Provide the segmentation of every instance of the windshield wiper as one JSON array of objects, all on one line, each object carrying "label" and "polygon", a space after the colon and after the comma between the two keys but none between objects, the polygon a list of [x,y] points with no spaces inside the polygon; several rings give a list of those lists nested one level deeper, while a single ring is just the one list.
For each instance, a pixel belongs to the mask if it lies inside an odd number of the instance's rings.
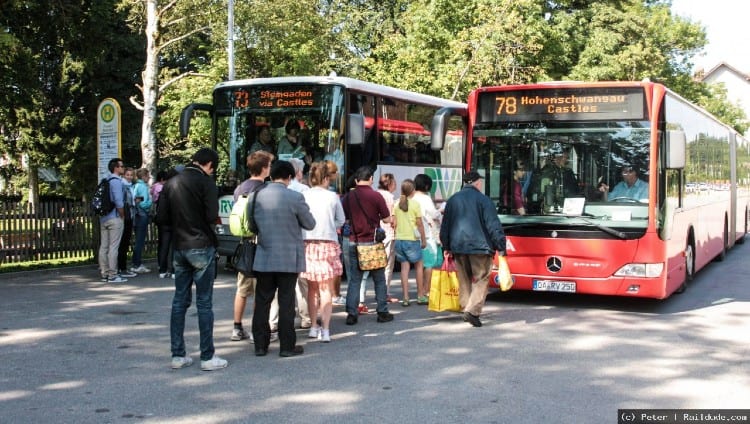
[{"label": "windshield wiper", "polygon": [[585,218],[579,218],[584,222],[606,233],[616,237],[624,240],[628,238],[626,234],[620,231],[591,221]]}]

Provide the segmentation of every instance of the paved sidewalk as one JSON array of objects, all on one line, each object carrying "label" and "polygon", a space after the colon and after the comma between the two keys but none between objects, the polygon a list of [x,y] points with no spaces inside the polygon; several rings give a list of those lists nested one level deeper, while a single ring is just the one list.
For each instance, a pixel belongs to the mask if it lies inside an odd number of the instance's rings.
[{"label": "paved sidewalk", "polygon": [[[187,311],[186,345],[196,364],[181,370],[170,369],[169,318],[173,287],[171,279],[159,279],[155,271],[116,285],[99,282],[97,269],[88,267],[0,275],[0,423],[333,423],[523,423],[562,422],[593,423],[616,422],[617,408],[750,408],[750,363],[746,360],[750,341],[750,287],[741,276],[749,274],[748,244],[731,250],[726,261],[699,274],[686,293],[664,301],[516,292],[489,296],[481,328],[472,328],[455,313],[429,313],[425,306],[390,304],[394,322],[378,324],[374,313],[361,317],[357,326],[346,326],[343,306],[334,307],[331,344],[306,339],[307,329],[296,332],[305,355],[280,359],[276,341],[267,357],[254,357],[251,343],[230,341],[236,274],[220,270],[214,294],[216,353],[230,361],[228,369],[202,373],[199,364],[197,317],[194,305]],[[373,311],[372,282],[368,283],[367,302]],[[398,278],[392,285],[396,297],[400,295]]]}]

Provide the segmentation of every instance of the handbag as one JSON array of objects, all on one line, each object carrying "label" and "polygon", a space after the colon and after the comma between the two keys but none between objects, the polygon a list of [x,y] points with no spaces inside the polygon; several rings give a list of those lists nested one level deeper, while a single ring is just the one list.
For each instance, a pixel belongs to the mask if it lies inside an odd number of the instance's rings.
[{"label": "handbag", "polygon": [[434,239],[427,239],[426,247],[422,249],[423,263],[424,268],[438,268],[442,266],[443,262],[443,253],[442,246],[438,245]]},{"label": "handbag", "polygon": [[[356,234],[356,230],[354,227],[354,219],[351,220],[352,232],[355,236],[356,247],[359,270],[366,271],[385,268],[387,264],[387,258],[384,245],[382,242],[385,238],[385,231],[378,226],[375,227],[374,242],[370,243],[360,244]],[[364,214],[370,224],[372,224],[372,221],[363,208],[355,192],[353,194],[361,210]]]},{"label": "handbag", "polygon": [[436,312],[450,311],[455,312],[461,312],[461,308],[459,298],[459,284],[455,267],[455,263],[452,256],[448,256],[444,258],[441,269],[433,271],[431,279],[431,283],[428,307],[428,310]]},{"label": "handbag", "polygon": [[371,244],[357,244],[356,246],[359,268],[363,271],[373,270],[383,268],[385,268],[387,264],[387,257],[383,243],[376,242]]},{"label": "handbag", "polygon": [[254,259],[257,245],[254,238],[243,238],[236,248],[232,258],[232,262],[235,269],[246,277],[255,277],[255,272],[253,269]]},{"label": "handbag", "polygon": [[250,208],[250,215],[248,221],[249,228],[255,235],[251,237],[243,237],[235,250],[232,259],[232,263],[235,269],[246,277],[254,278],[257,275],[253,269],[254,265],[254,259],[257,248],[257,235],[259,232],[254,217],[257,195],[257,191],[253,193],[253,197]]},{"label": "handbag", "polygon": [[498,285],[502,291],[506,291],[510,290],[514,283],[514,281],[508,266],[507,261],[505,256],[498,255],[498,265],[497,277]]}]

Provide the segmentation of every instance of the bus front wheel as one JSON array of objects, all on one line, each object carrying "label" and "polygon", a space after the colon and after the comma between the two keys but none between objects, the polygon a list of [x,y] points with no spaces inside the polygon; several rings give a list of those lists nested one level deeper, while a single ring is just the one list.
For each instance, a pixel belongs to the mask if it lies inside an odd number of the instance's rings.
[{"label": "bus front wheel", "polygon": [[691,241],[689,242],[684,252],[685,258],[685,277],[683,282],[680,287],[676,291],[676,293],[683,293],[686,289],[689,281],[693,280],[695,272],[694,265],[694,248]]}]

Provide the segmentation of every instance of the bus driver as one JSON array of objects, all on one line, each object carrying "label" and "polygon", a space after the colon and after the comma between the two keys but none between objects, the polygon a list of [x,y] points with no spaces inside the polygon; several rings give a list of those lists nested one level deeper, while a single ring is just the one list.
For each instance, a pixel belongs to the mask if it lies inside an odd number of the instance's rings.
[{"label": "bus driver", "polygon": [[617,184],[608,195],[609,186],[603,182],[598,189],[603,193],[603,200],[615,200],[619,198],[628,198],[636,200],[648,199],[648,184],[639,178],[636,169],[629,165],[624,165],[621,170],[621,173],[623,180]]}]

